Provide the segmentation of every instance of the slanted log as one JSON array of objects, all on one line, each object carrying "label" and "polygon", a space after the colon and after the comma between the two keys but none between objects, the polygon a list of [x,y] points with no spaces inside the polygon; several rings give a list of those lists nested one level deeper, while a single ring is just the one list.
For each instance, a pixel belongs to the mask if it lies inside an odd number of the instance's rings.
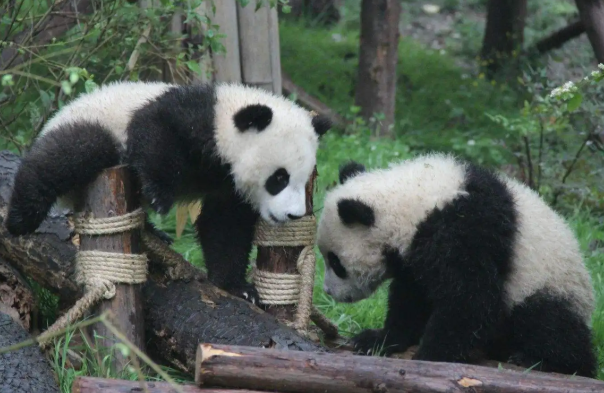
[{"label": "slanted log", "polygon": [[595,392],[604,390],[604,382],[588,378],[564,377],[538,372],[523,373],[464,364],[392,359],[381,357],[348,355],[324,353],[320,354],[236,346],[208,344],[201,344],[198,349],[196,359],[195,381],[201,387],[252,388],[271,391],[317,393],[322,392],[339,393],[409,392],[424,393],[481,391],[502,393],[563,392]]},{"label": "slanted log", "polygon": [[[60,392],[58,384],[56,380],[50,364],[37,346],[27,346],[16,350],[11,350],[0,354],[0,391],[14,393],[56,393]],[[26,332],[20,324],[7,314],[0,312],[0,349],[6,349],[11,346],[22,342],[31,339],[30,335]]]},{"label": "slanted log", "polygon": [[[148,381],[143,384],[139,381],[134,381],[115,379],[110,379],[91,377],[79,377],[74,380],[72,387],[72,393],[133,393],[137,392],[158,393],[177,393],[172,384],[165,382],[156,382]],[[263,393],[259,391],[245,390],[219,389],[202,389],[194,385],[186,384],[179,386],[183,393]]]},{"label": "slanted log", "polygon": [[299,86],[295,84],[291,78],[286,73],[282,73],[282,78],[283,94],[287,96],[292,94],[296,94],[296,100],[303,106],[310,110],[314,111],[319,114],[326,116],[331,120],[334,126],[342,128],[345,126],[346,122],[344,118],[315,97],[311,95]]},{"label": "slanted log", "polygon": [[[291,350],[322,351],[322,347],[299,335],[292,329],[278,323],[276,319],[245,300],[232,296],[209,283],[204,273],[173,251],[167,256],[149,251],[149,279],[143,286],[143,308],[145,316],[145,334],[147,351],[157,361],[169,364],[186,373],[193,374],[195,354],[199,342],[211,341],[219,343],[285,347]],[[38,232],[23,237],[14,237],[0,224],[0,256],[21,273],[32,278],[42,286],[57,294],[65,307],[72,305],[82,294],[74,278],[76,249],[71,226],[64,215],[56,215],[45,220]],[[20,162],[19,156],[4,150],[0,155],[0,223],[4,220],[13,179]]]},{"label": "slanted log", "polygon": [[558,30],[546,37],[540,40],[534,45],[534,49],[539,53],[545,53],[551,50],[556,49],[562,46],[567,42],[582,35],[585,31],[585,27],[582,21],[578,20]]},{"label": "slanted log", "polygon": [[[86,187],[82,209],[76,209],[85,214],[92,214],[92,217],[100,219],[124,215],[140,208],[139,187],[132,179],[125,165],[104,170],[91,184]],[[144,351],[144,335],[141,284],[115,284],[116,292],[113,298],[101,301],[95,311],[99,315],[108,310],[112,312],[116,326],[134,346]],[[105,235],[80,235],[80,251],[98,251],[125,254],[142,254],[141,230],[132,230],[121,233]],[[108,348],[119,341],[103,323],[98,323],[91,327],[100,337],[98,341],[101,346]],[[124,368],[130,359],[116,352],[115,365],[119,371]]]}]

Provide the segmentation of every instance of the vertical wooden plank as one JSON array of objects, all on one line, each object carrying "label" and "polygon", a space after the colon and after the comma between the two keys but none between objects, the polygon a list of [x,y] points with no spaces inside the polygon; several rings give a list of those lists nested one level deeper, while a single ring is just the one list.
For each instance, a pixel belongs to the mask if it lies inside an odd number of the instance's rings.
[{"label": "vertical wooden plank", "polygon": [[269,36],[268,37],[269,44],[271,69],[273,84],[273,92],[278,95],[282,95],[282,78],[281,74],[280,51],[278,16],[277,7],[269,8],[268,23],[269,27],[268,32]]},{"label": "vertical wooden plank", "polygon": [[236,0],[221,0],[215,2],[215,14],[211,15],[212,24],[219,25],[219,32],[227,36],[222,38],[222,42],[226,49],[226,53],[216,54],[212,53],[212,63],[214,71],[214,77],[217,81],[226,82],[242,82],[241,68],[240,49],[237,9]]},{"label": "vertical wooden plank", "polygon": [[239,35],[241,57],[242,79],[244,83],[271,91],[273,91],[273,75],[271,65],[271,56],[269,38],[269,6],[264,6],[255,12],[255,2],[250,2],[244,7],[237,3]]},{"label": "vertical wooden plank", "polygon": [[[105,170],[96,180],[87,187],[82,207],[78,210],[87,213],[92,213],[95,218],[107,218],[126,214],[140,208],[138,187],[132,180],[124,165]],[[116,295],[111,300],[103,300],[100,305],[96,307],[95,313],[99,314],[107,310],[111,310],[120,331],[135,345],[144,351],[144,327],[141,288],[141,284],[116,284]],[[112,235],[80,235],[80,251],[100,251],[130,254],[137,254],[142,251],[140,232],[136,230]],[[101,323],[91,327],[101,336],[106,338],[99,343],[103,346],[109,347],[117,341],[112,333]],[[123,358],[117,352],[115,365],[118,370],[123,368],[128,360]]]}]

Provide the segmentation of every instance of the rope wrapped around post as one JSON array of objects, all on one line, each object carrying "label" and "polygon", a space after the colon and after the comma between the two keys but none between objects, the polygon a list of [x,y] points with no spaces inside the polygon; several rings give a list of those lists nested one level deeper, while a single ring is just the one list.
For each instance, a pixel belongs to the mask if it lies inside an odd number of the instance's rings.
[{"label": "rope wrapped around post", "polygon": [[[147,278],[147,254],[128,254],[97,251],[79,251],[76,255],[76,281],[85,288],[83,297],[76,302],[74,306],[38,337],[38,341],[43,348],[47,346],[53,333],[65,328],[71,323],[79,319],[92,307],[103,299],[112,299],[116,293],[116,284],[137,284],[144,283]],[[75,233],[82,235],[107,235],[120,233],[144,227],[145,212],[140,208],[126,214],[107,218],[94,218],[90,215],[77,214],[75,218]]]},{"label": "rope wrapped around post", "polygon": [[298,220],[291,221],[283,225],[277,226],[271,225],[262,220],[259,221],[256,227],[254,242],[255,246],[276,247],[295,247],[300,246],[304,247],[299,255],[296,263],[298,274],[268,272],[254,267],[252,274],[253,281],[260,297],[260,302],[267,305],[297,305],[295,318],[292,326],[301,333],[305,332],[311,319],[318,326],[329,336],[338,336],[337,327],[316,308],[312,304],[316,259],[314,251],[314,246],[316,227],[316,218],[312,215],[308,215]]}]

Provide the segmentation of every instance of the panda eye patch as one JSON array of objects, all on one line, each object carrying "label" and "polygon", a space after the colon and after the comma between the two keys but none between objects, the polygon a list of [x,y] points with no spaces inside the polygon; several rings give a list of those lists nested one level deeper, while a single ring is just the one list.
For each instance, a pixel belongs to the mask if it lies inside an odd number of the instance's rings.
[{"label": "panda eye patch", "polygon": [[265,187],[268,193],[274,196],[280,193],[284,189],[286,188],[289,183],[289,173],[283,168],[279,168],[268,178],[266,182]]},{"label": "panda eye patch", "polygon": [[340,259],[332,252],[328,252],[328,262],[330,267],[334,272],[340,279],[345,279],[347,275],[346,269],[342,266]]}]

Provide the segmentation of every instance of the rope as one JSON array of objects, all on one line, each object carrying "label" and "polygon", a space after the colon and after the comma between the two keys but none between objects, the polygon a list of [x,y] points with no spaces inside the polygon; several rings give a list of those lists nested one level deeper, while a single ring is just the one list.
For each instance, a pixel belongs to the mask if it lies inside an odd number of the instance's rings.
[{"label": "rope", "polygon": [[267,305],[297,305],[293,327],[299,331],[304,332],[311,317],[327,334],[333,334],[334,328],[337,335],[337,328],[328,322],[325,322],[326,318],[312,305],[312,300],[316,260],[313,248],[316,228],[316,218],[311,215],[288,223],[282,226],[274,226],[262,221],[257,224],[254,242],[256,246],[275,247],[281,246],[288,247],[304,246],[297,260],[296,265],[298,273],[275,273],[253,268],[252,277],[260,298],[260,302]]},{"label": "rope", "polygon": [[[128,254],[99,251],[79,251],[76,255],[76,282],[86,288],[83,297],[77,301],[73,307],[38,337],[38,341],[43,348],[49,345],[51,336],[58,331],[64,329],[68,324],[81,318],[90,308],[103,299],[112,299],[116,293],[116,284],[138,284],[146,282],[147,272],[147,258],[145,254]],[[75,221],[75,232],[81,235],[103,235],[120,233],[143,227],[145,214],[140,208],[132,212],[119,216],[104,218],[94,218],[90,215],[77,215]]]}]

